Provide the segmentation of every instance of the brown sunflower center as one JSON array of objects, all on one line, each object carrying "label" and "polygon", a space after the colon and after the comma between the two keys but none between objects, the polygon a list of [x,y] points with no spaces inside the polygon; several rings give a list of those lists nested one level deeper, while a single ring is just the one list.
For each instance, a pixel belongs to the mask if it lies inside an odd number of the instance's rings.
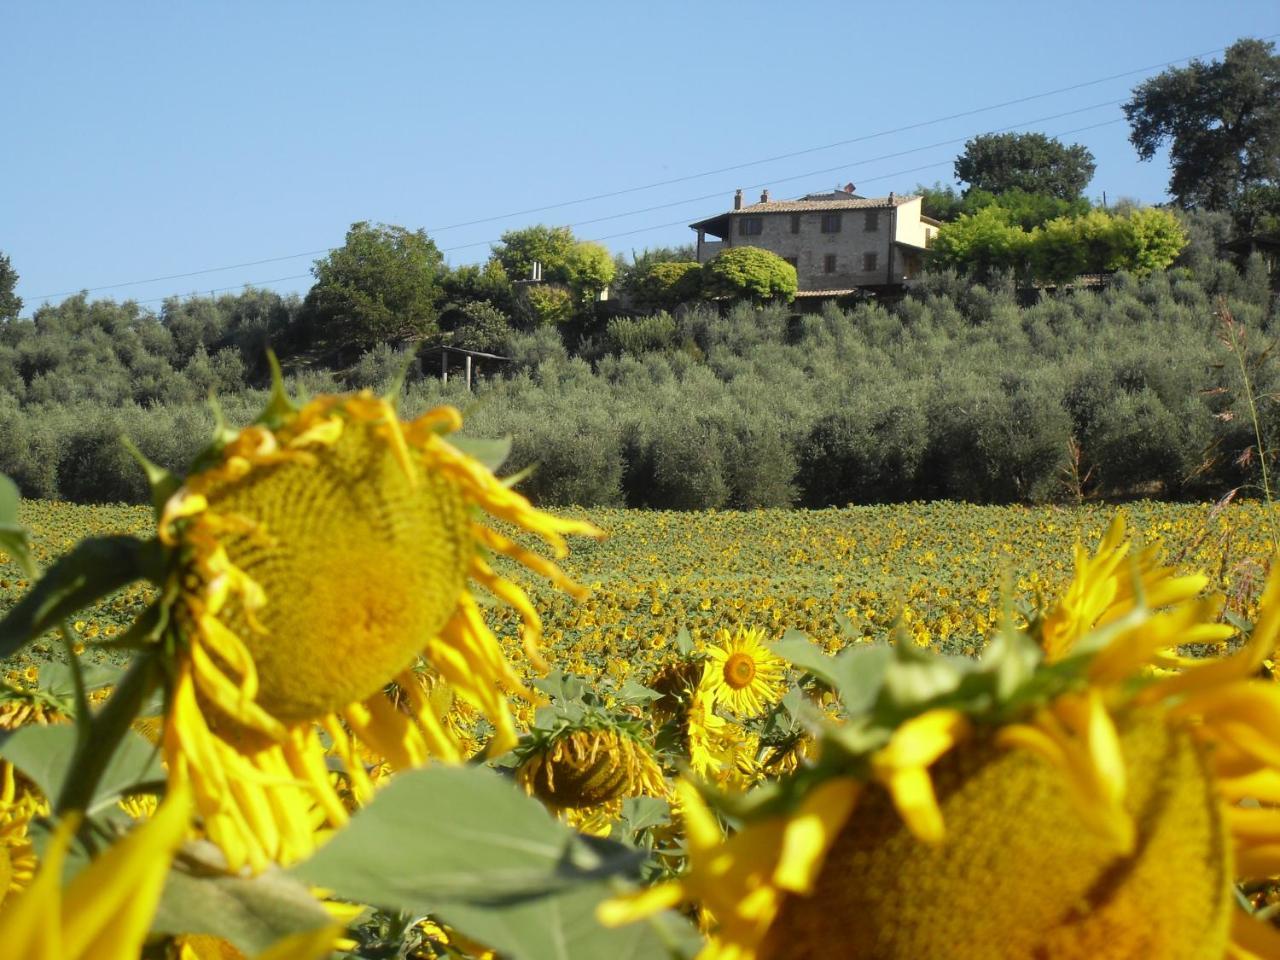
[{"label": "brown sunflower center", "polygon": [[1118,724],[1128,776],[1126,806],[1138,829],[1134,854],[1121,856],[1083,823],[1062,773],[1026,751],[997,749],[987,735],[974,738],[939,761],[932,770],[948,834],[942,844],[932,847],[917,840],[903,825],[886,793],[877,789],[866,793],[827,857],[813,897],[787,897],[760,955],[795,960],[828,956],[830,943],[856,944],[849,957],[1056,958],[1188,960],[1224,956],[1230,909],[1230,859],[1219,804],[1202,754],[1186,733],[1169,729],[1160,713],[1122,719]]},{"label": "brown sunflower center", "polygon": [[255,469],[209,495],[209,513],[220,517],[248,519],[256,529],[222,538],[229,560],[262,587],[267,602],[252,618],[234,597],[217,617],[249,648],[261,683],[256,702],[284,722],[309,721],[371,696],[412,663],[426,641],[440,631],[457,609],[473,548],[466,505],[456,485],[443,475],[418,468],[415,484],[374,424],[349,423],[335,445],[310,447],[313,462],[288,461]]},{"label": "brown sunflower center", "polygon": [[756,675],[756,664],[754,658],[744,652],[735,652],[726,659],[723,670],[724,679],[727,685],[736,690],[740,690],[750,686]]}]

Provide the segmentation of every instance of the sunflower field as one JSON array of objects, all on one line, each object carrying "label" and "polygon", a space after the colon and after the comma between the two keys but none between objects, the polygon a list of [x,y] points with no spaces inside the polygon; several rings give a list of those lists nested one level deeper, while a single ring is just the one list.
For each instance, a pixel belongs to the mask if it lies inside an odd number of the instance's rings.
[{"label": "sunflower field", "polygon": [[1276,520],[1265,504],[1228,497],[1214,504],[1010,508],[938,503],[804,511],[690,512],[539,510],[499,475],[507,444],[463,438],[459,413],[443,406],[403,421],[390,402],[365,391],[292,402],[278,382],[262,415],[240,431],[223,427],[182,477],[139,458],[152,490],[152,509],[20,500],[0,477],[0,939],[8,957],[57,958],[585,958],[1280,957],[1280,688],[1272,679],[1280,619]]}]

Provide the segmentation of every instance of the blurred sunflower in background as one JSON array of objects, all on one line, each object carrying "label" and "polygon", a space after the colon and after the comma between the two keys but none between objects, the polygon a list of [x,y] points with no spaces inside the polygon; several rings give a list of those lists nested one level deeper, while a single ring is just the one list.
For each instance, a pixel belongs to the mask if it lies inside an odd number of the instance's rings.
[{"label": "blurred sunflower in background", "polygon": [[[172,785],[191,782],[206,834],[225,851],[231,869],[296,860],[315,846],[307,812],[317,805],[334,827],[348,815],[328,771],[321,729],[353,780],[360,781],[370,754],[398,769],[422,764],[430,756],[456,762],[463,756],[453,731],[412,669],[420,659],[493,726],[490,753],[502,753],[517,742],[507,695],[531,696],[482,617],[474,592],[476,586],[519,610],[526,658],[539,669],[540,619],[521,589],[490,566],[489,554],[504,555],[578,597],[583,593],[553,563],[489,525],[497,520],[539,536],[562,557],[567,534],[601,535],[592,525],[540,512],[447,438],[462,422],[453,408],[439,408],[403,423],[389,402],[369,394],[319,397],[299,408],[288,402],[278,381],[271,403],[257,423],[221,438],[163,499],[158,534],[174,559],[163,602],[173,628],[172,674],[162,743]],[[384,691],[393,681],[404,697],[398,706]]]},{"label": "blurred sunflower in background", "polygon": [[689,846],[688,869],[676,878],[603,906],[600,918],[617,925],[688,900],[715,918],[704,958],[857,958],[1259,958],[1280,956],[1280,933],[1236,893],[1235,882],[1280,875],[1280,690],[1257,676],[1280,636],[1280,568],[1273,570],[1255,627],[1242,648],[1227,658],[1190,662],[1175,655],[1183,643],[1220,644],[1235,631],[1217,620],[1221,600],[1201,597],[1207,577],[1177,577],[1150,551],[1135,551],[1118,520],[1094,555],[1078,552],[1075,579],[1058,601],[1024,631],[1005,624],[980,660],[931,656],[906,645],[856,647],[808,665],[858,706],[842,724],[811,717],[821,748],[819,759],[747,798],[712,798],[742,825],[729,835],[692,785],[679,785]]}]

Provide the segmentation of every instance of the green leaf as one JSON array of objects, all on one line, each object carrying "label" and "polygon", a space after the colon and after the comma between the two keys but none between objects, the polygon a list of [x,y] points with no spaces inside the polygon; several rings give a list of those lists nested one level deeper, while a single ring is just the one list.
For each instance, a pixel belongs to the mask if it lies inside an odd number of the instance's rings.
[{"label": "green leaf", "polygon": [[530,684],[545,693],[558,705],[581,704],[588,689],[580,679],[556,669],[544,677],[533,679]]},{"label": "green leaf", "polygon": [[621,819],[626,829],[633,834],[643,829],[661,825],[669,822],[671,818],[670,803],[660,798],[640,796],[627,798],[623,802]]},{"label": "green leaf", "polygon": [[303,884],[276,869],[253,877],[229,876],[212,872],[204,876],[185,870],[179,864],[170,870],[151,930],[159,935],[208,934],[225,938],[247,956],[255,956],[285,936],[319,928],[331,922],[329,915]]},{"label": "green leaf", "polygon": [[788,630],[780,640],[771,645],[773,650],[794,666],[811,674],[832,687],[851,714],[863,711],[874,703],[881,689],[887,667],[893,658],[892,648],[882,644],[863,644],[847,647],[836,657],[828,656],[800,631]]},{"label": "green leaf", "polygon": [[628,703],[637,704],[643,704],[662,699],[663,695],[644,685],[632,678],[628,678],[624,683],[618,693],[619,699]]},{"label": "green leaf", "polygon": [[508,458],[512,447],[512,440],[510,436],[494,439],[467,437],[452,435],[447,440],[456,449],[478,461],[492,472],[496,472]]},{"label": "green leaf", "polygon": [[694,653],[694,645],[690,634],[687,628],[681,627],[675,639],[675,645],[682,656],[688,657]]},{"label": "green leaf", "polygon": [[32,577],[36,576],[37,568],[30,551],[30,534],[18,521],[17,513],[20,500],[18,488],[8,476],[0,473],[0,551],[9,554],[27,576]]},{"label": "green leaf", "polygon": [[615,930],[605,929],[594,918],[596,906],[615,891],[608,880],[634,868],[637,854],[618,844],[586,844],[510,781],[482,768],[433,766],[400,775],[308,861],[291,869],[293,876],[331,890],[338,897],[377,906],[439,916],[467,935],[516,960],[587,960],[604,956],[659,957],[667,954],[669,941],[687,939],[688,927],[671,917],[663,934],[652,925],[639,924]]},{"label": "green leaf", "polygon": [[[61,794],[77,748],[76,729],[70,725],[59,724],[44,726],[23,726],[0,743],[0,755],[31,779],[46,797],[56,798]],[[121,741],[99,781],[86,810],[91,815],[112,807],[119,798],[133,791],[138,785],[163,780],[165,775],[154,746],[134,731],[129,731]]]},{"label": "green leaf", "polygon": [[889,704],[910,713],[920,706],[953,692],[961,685],[965,672],[957,661],[916,647],[909,639],[890,648],[892,654],[884,670],[883,687]]},{"label": "green leaf", "polygon": [[115,535],[83,540],[51,566],[36,584],[8,613],[0,623],[0,658],[11,656],[20,647],[84,607],[117,589],[156,572],[160,549],[153,541],[143,541],[131,536]]},{"label": "green leaf", "polygon": [[20,494],[16,485],[7,475],[0,473],[0,525],[18,525],[17,511],[20,500]]}]

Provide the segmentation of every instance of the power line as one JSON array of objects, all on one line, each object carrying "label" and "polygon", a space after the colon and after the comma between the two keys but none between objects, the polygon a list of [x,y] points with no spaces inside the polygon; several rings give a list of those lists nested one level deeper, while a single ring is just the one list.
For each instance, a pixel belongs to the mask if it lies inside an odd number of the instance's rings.
[{"label": "power line", "polygon": [[[687,224],[683,219],[655,224],[616,233],[590,238],[591,242],[596,242],[644,233]],[[862,182],[875,182],[925,170],[951,165],[953,160],[947,159],[918,166],[862,178]],[[240,290],[246,287],[259,286],[311,277],[310,272],[260,281],[242,283],[208,290],[210,294]],[[1124,117],[1062,131],[1053,136],[1066,136],[1123,122]],[[445,248],[441,252],[449,252],[474,246],[488,245],[499,241],[487,240],[475,243]],[[131,301],[139,305],[162,302],[177,295],[169,295],[143,300]],[[830,171],[825,170],[797,176],[789,179],[811,176]],[[846,169],[847,165],[831,169]],[[784,182],[775,179],[770,183]]]},{"label": "power line", "polygon": [[[1121,72],[1034,94],[826,144],[650,183],[477,219],[427,228],[428,233],[438,234],[449,230],[543,212],[603,199],[607,199],[747,168],[889,136],[1090,87],[1222,52],[1228,48],[1219,48]],[[45,301],[84,292],[95,292],[205,275],[212,273],[327,254],[336,247],[320,249],[173,274],[84,288],[52,294],[35,296],[30,299]],[[1265,41],[1280,37],[1278,33],[1257,38]],[[662,208],[658,205],[639,212]],[[464,247],[483,245],[475,242]],[[769,182],[787,182],[785,178]],[[709,199],[712,194],[695,199]],[[609,218],[581,222],[590,223]],[[1068,115],[1064,113],[1046,119]],[[1107,105],[1124,102],[1119,100]]]}]

